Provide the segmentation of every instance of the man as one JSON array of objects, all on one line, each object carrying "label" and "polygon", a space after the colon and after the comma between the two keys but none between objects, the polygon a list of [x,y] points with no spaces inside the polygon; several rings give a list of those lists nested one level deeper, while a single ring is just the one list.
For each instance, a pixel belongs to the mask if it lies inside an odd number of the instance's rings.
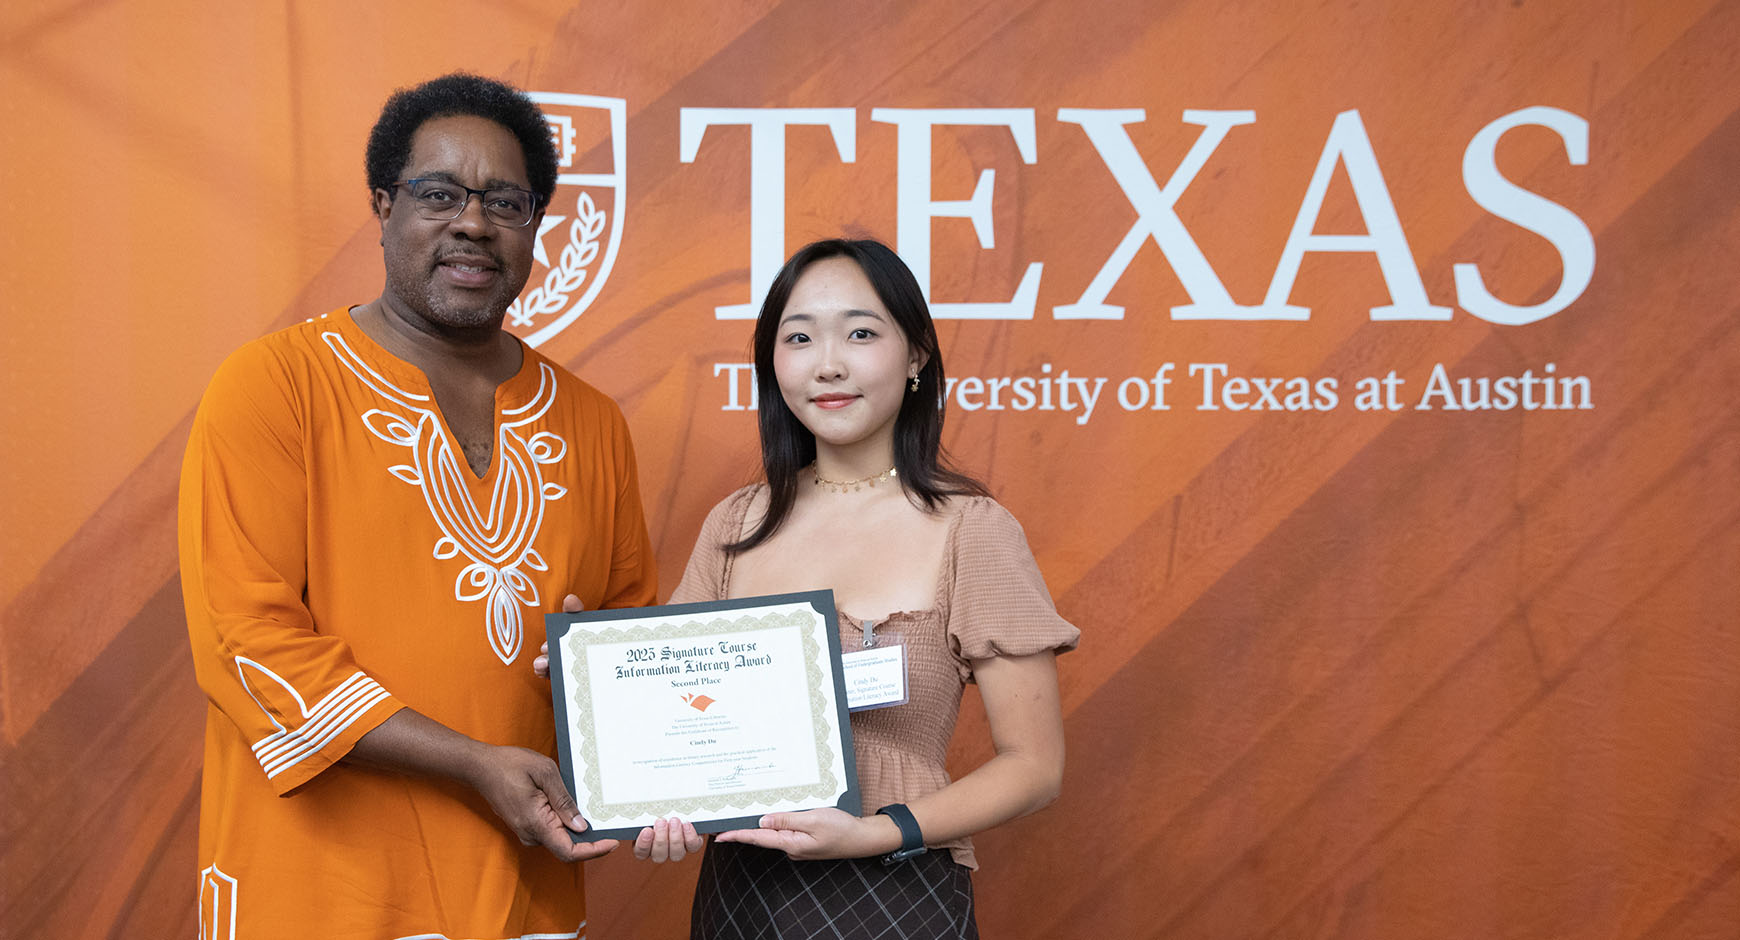
[{"label": "man", "polygon": [[655,603],[655,575],[627,429],[614,403],[500,329],[505,310],[527,280],[539,220],[555,186],[556,157],[542,114],[523,94],[492,80],[453,74],[392,96],[369,137],[366,167],[386,265],[382,295],[247,344],[220,368],[198,410],[185,461],[180,496],[181,573],[197,677],[209,699],[199,848],[202,938],[575,938],[585,924],[580,861],[609,851],[616,843],[574,844],[568,832],[585,828],[551,758],[555,737],[547,684],[532,674],[543,614],[567,593],[570,607],[640,606]]}]

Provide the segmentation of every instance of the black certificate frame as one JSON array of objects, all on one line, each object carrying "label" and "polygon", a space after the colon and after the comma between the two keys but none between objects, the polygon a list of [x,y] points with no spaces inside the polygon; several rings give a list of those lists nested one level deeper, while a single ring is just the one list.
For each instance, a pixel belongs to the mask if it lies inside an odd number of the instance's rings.
[{"label": "black certificate frame", "polygon": [[[822,620],[827,649],[826,662],[833,691],[835,726],[839,733],[829,738],[839,750],[844,777],[842,793],[832,806],[855,816],[861,813],[861,800],[842,665],[842,651],[832,590],[813,591],[657,606],[546,614],[545,621],[559,770],[570,793],[581,803],[576,774],[580,764],[570,733],[572,724],[568,702],[568,668],[563,641],[576,624],[614,624],[674,617],[701,617],[798,604],[810,607]],[[758,827],[759,814],[690,820],[700,834]],[[642,827],[592,828],[571,835],[575,842],[591,842],[607,839],[634,839]],[[580,805],[582,818],[586,817],[586,805]]]}]

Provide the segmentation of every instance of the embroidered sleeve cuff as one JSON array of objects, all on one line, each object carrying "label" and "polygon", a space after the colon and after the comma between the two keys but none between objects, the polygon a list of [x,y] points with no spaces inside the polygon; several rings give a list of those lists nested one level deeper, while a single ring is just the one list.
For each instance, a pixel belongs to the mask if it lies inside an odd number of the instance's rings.
[{"label": "embroidered sleeve cuff", "polygon": [[328,693],[309,711],[304,721],[292,728],[280,728],[252,744],[253,753],[276,793],[285,795],[340,760],[362,736],[383,722],[403,706],[372,678],[359,671]]}]

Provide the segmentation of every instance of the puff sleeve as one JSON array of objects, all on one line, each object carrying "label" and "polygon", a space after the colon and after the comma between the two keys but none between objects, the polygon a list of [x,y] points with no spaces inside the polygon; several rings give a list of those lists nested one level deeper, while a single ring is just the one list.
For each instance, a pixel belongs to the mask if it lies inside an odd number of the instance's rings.
[{"label": "puff sleeve", "polygon": [[950,568],[943,572],[947,629],[950,646],[965,679],[971,679],[971,661],[1001,656],[1023,656],[1050,650],[1061,653],[1077,647],[1080,631],[1058,613],[1019,523],[999,504],[990,499],[974,499],[964,506],[954,529]]}]

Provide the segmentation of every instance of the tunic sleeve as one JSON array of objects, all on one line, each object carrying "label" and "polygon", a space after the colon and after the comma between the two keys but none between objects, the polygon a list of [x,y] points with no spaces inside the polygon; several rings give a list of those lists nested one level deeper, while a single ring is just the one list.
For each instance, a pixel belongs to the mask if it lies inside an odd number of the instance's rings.
[{"label": "tunic sleeve", "polygon": [[740,538],[743,518],[755,494],[755,486],[736,491],[714,506],[705,520],[682,577],[669,602],[673,604],[724,599],[730,559],[721,547]]},{"label": "tunic sleeve", "polygon": [[1080,631],[1059,615],[1018,522],[1002,506],[989,499],[974,499],[962,508],[953,533],[950,570],[945,573],[947,589],[946,604],[949,642],[965,678],[970,678],[970,661],[1001,656],[1022,656],[1050,650],[1060,653],[1076,648]]},{"label": "tunic sleeve", "polygon": [[257,342],[237,352],[219,370],[196,413],[182,471],[178,511],[180,571],[196,677],[214,707],[238,727],[277,794],[284,795],[339,760],[363,736],[403,706],[360,667],[344,640],[319,633],[302,598],[307,582],[307,478],[300,413],[288,367],[269,349]]}]

